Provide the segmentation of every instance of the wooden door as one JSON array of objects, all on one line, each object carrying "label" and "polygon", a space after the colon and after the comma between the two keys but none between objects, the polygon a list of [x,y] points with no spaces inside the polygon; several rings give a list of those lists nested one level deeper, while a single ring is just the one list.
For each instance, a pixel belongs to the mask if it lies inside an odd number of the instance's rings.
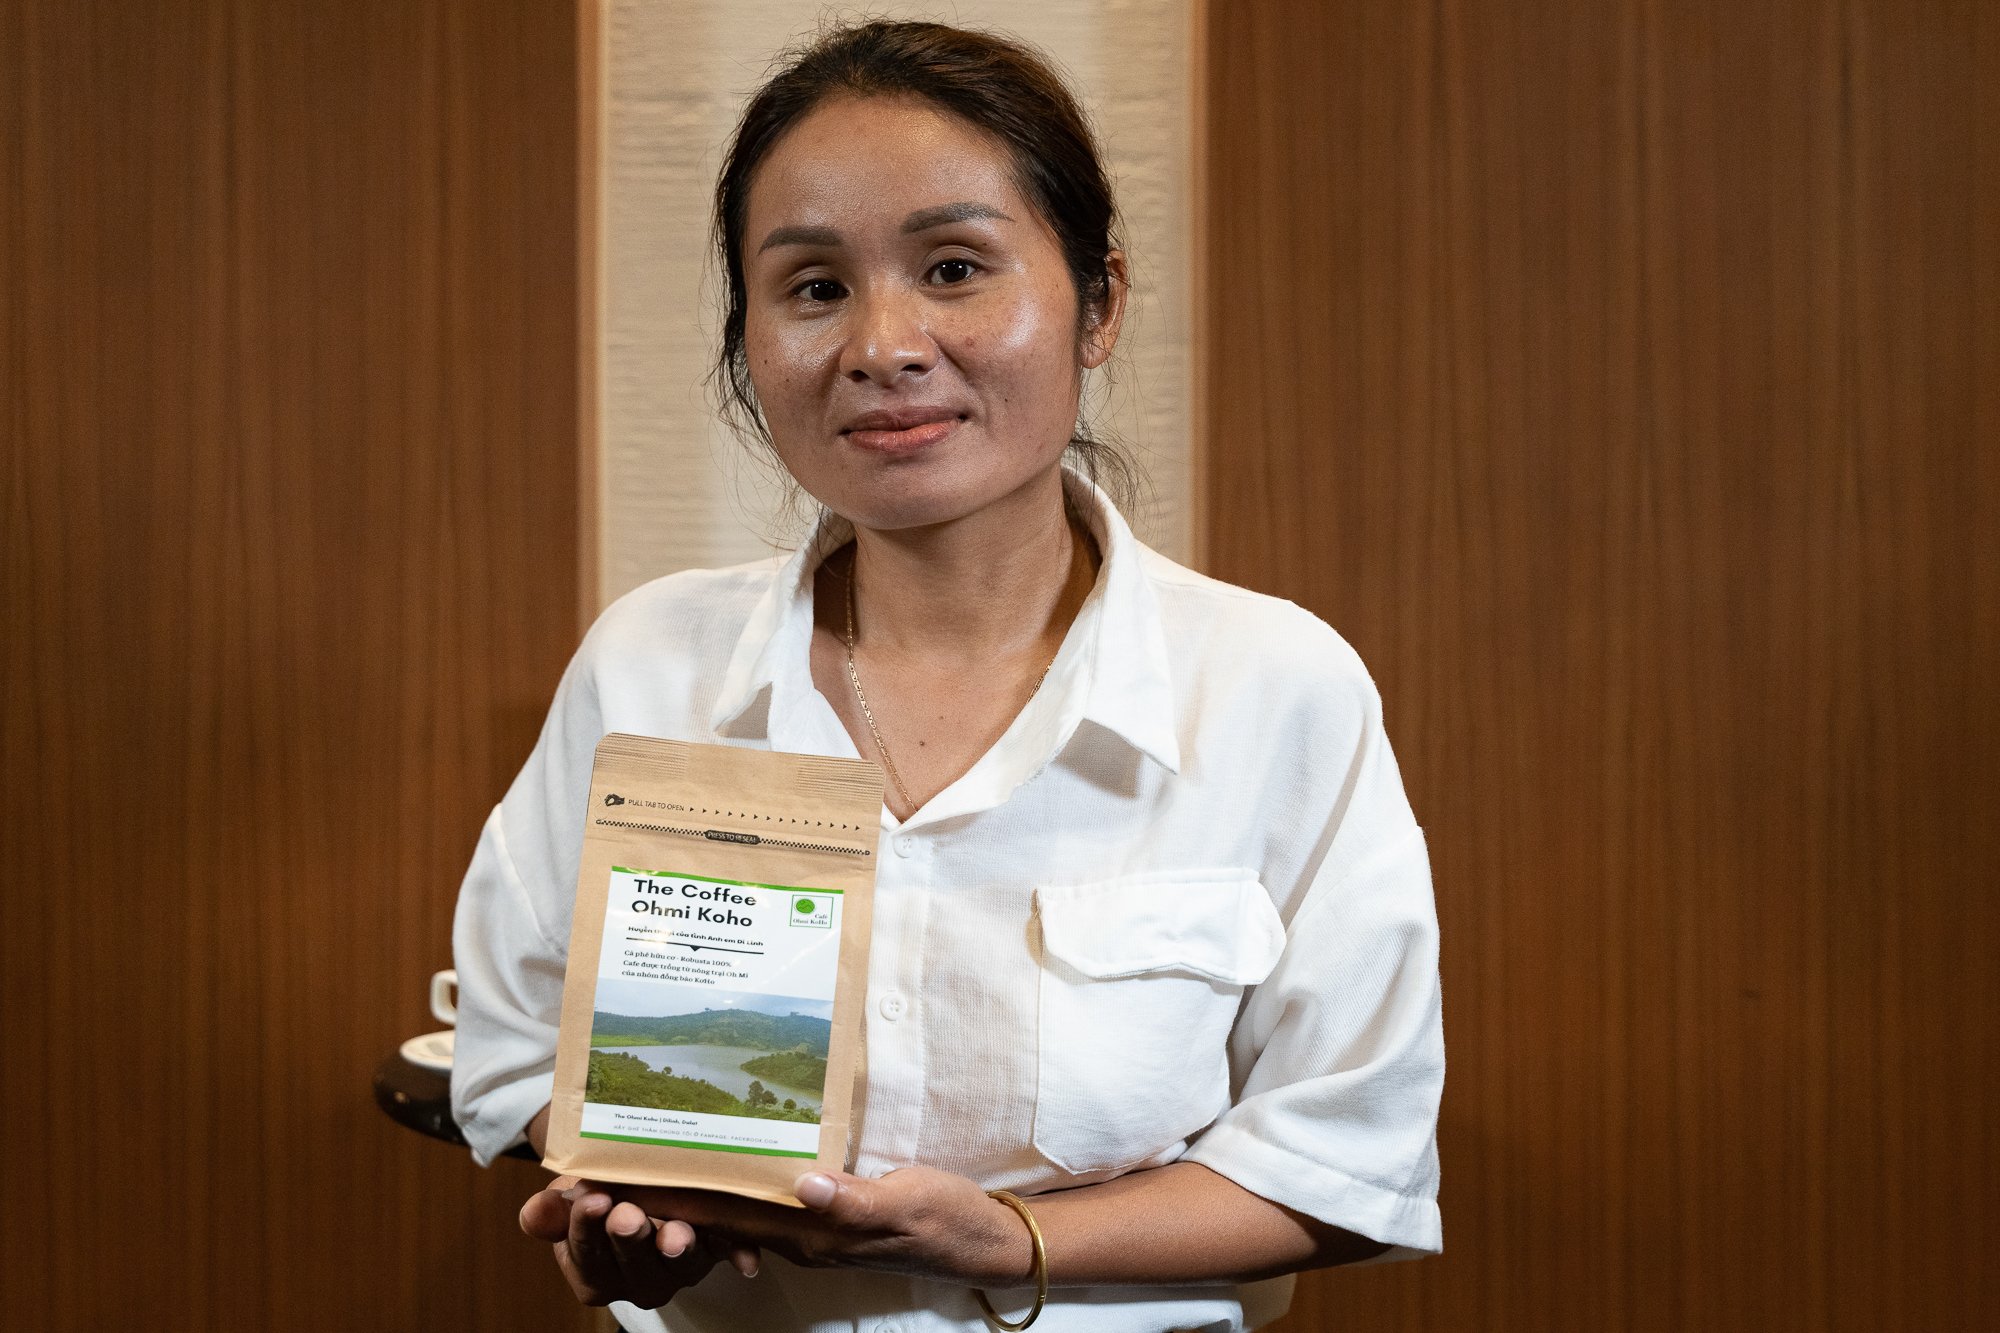
[{"label": "wooden door", "polygon": [[513,1214],[543,1175],[521,1162],[480,1173],[463,1152],[396,1127],[371,1102],[370,1071],[403,1038],[432,1027],[422,987],[450,959],[449,922],[458,881],[484,815],[524,756],[578,630],[577,15],[570,5],[30,2],[0,6],[0,657],[0,985],[6,1053],[0,1071],[8,1165],[0,1177],[0,1325],[25,1329],[558,1329],[590,1326]]},{"label": "wooden door", "polygon": [[1446,1255],[1422,1264],[1319,1275],[1304,1283],[1288,1329],[1955,1329],[1985,1322],[2000,1295],[1994,1102],[2000,1075],[2000,820],[2000,572],[1989,541],[2000,491],[2000,6],[1893,0],[1816,2],[1273,0],[1208,7],[1205,545],[1212,573],[1299,600],[1345,632],[1371,665],[1436,864],[1449,1068],[1441,1140]]}]

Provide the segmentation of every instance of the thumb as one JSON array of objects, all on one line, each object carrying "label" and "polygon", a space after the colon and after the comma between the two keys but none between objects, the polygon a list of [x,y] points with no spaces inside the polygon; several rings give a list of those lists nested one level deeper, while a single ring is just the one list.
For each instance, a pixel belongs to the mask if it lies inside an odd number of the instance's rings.
[{"label": "thumb", "polygon": [[519,1214],[519,1226],[526,1235],[551,1243],[562,1240],[568,1234],[570,1203],[559,1191],[546,1189],[528,1198]]},{"label": "thumb", "polygon": [[876,1211],[880,1187],[878,1183],[841,1172],[809,1172],[796,1179],[793,1187],[795,1195],[807,1208],[843,1225],[865,1224]]}]

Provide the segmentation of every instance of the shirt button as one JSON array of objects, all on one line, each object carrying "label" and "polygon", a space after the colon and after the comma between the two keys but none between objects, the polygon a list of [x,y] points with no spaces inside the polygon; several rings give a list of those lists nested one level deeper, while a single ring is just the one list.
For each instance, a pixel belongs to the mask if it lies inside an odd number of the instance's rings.
[{"label": "shirt button", "polygon": [[892,1323],[882,1323],[874,1326],[874,1333],[902,1333],[902,1326]]},{"label": "shirt button", "polygon": [[894,840],[893,847],[897,855],[906,858],[910,857],[915,851],[915,839],[910,835],[898,835]]},{"label": "shirt button", "polygon": [[906,1010],[906,1001],[899,993],[891,992],[882,996],[878,1003],[878,1011],[884,1019],[892,1022],[897,1021],[903,1016]]}]

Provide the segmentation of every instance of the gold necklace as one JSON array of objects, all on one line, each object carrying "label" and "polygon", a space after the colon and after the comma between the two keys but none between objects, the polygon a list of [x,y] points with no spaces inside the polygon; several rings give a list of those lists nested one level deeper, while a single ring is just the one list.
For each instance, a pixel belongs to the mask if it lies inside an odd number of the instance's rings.
[{"label": "gold necklace", "polygon": [[[914,812],[918,807],[904,784],[881,736],[859,679],[855,658],[855,570],[858,560],[858,549],[846,570],[846,628],[847,670],[854,693],[861,708],[876,749],[891,780],[906,809]],[[1056,660],[1053,655],[1038,677],[1028,697],[1032,701]]]}]

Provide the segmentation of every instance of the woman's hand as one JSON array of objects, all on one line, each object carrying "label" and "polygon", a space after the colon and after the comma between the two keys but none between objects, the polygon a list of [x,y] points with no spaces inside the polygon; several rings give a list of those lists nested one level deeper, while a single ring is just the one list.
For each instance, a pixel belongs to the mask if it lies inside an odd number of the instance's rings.
[{"label": "woman's hand", "polygon": [[1032,1279],[1033,1249],[1026,1227],[1012,1209],[990,1198],[970,1179],[932,1168],[910,1166],[870,1180],[839,1172],[813,1172],[801,1177],[794,1188],[805,1210],[710,1191],[626,1186],[602,1187],[645,1213],[684,1220],[704,1234],[717,1233],[776,1252],[807,1267],[845,1266],[899,1273],[975,1286],[1013,1286]]},{"label": "woman's hand", "polygon": [[600,1187],[563,1176],[525,1203],[519,1219],[524,1233],[553,1244],[558,1265],[580,1303],[597,1307],[621,1300],[649,1309],[666,1305],[681,1290],[700,1281],[719,1262],[728,1259],[744,1276],[755,1276],[758,1258],[754,1248],[732,1246],[715,1235],[699,1236],[687,1222],[676,1218],[658,1224],[634,1203],[616,1201]]}]

